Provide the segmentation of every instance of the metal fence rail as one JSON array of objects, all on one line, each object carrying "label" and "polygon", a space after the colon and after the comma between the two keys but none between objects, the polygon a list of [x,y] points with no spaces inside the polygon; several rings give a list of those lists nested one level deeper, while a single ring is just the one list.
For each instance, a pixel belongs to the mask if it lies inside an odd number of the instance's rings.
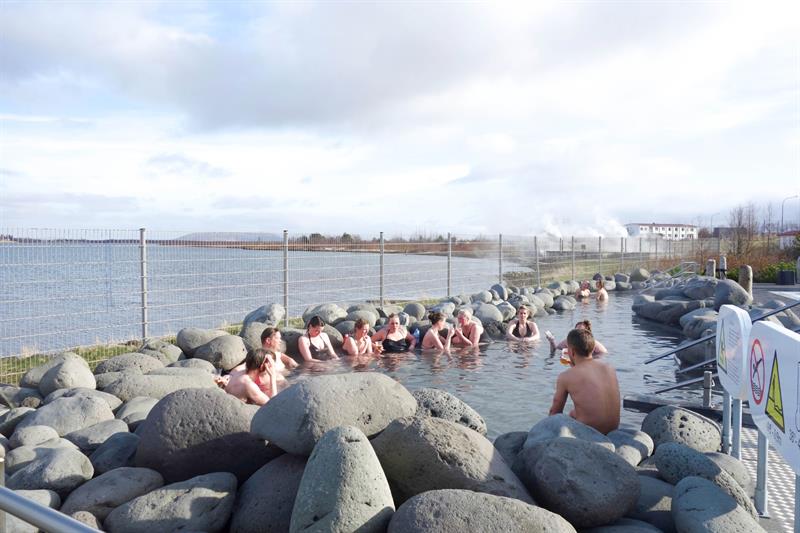
[{"label": "metal fence rail", "polygon": [[284,303],[288,317],[299,317],[308,306],[329,302],[344,304],[361,301],[377,302],[438,299],[445,296],[474,293],[502,280],[517,286],[541,286],[556,280],[587,279],[597,272],[608,275],[640,266],[651,269],[669,267],[683,260],[698,260],[721,249],[719,241],[667,241],[662,239],[493,235],[485,236],[448,234],[411,238],[381,233],[367,238],[346,234],[334,238],[316,234],[304,235],[285,232],[248,238],[232,233],[185,234],[165,231],[120,230],[0,229],[0,368],[0,381],[15,383],[26,369],[37,364],[37,357],[76,348],[92,363],[135,348],[135,343],[146,337],[172,336],[183,327],[221,328],[240,323],[248,312],[266,303]]}]

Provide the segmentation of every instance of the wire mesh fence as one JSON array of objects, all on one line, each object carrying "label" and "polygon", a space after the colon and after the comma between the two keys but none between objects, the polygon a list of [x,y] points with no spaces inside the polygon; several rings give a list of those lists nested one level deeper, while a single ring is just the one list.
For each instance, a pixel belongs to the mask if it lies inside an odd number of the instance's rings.
[{"label": "wire mesh fence", "polygon": [[15,383],[27,368],[41,364],[41,358],[66,350],[77,351],[92,364],[123,352],[134,351],[144,338],[174,336],[182,327],[225,328],[235,334],[246,313],[268,303],[281,303],[287,310],[287,324],[302,325],[299,318],[309,306],[326,303],[426,301],[483,290],[500,281],[517,286],[543,286],[552,281],[589,278],[595,273],[628,272],[632,267],[665,268],[690,260],[699,262],[724,250],[724,244],[717,240],[679,241],[639,238],[445,235],[409,238],[380,234],[366,239],[347,234],[337,237],[288,233],[245,235],[238,233],[185,234],[164,231],[118,230],[9,229],[0,231],[0,382]]}]

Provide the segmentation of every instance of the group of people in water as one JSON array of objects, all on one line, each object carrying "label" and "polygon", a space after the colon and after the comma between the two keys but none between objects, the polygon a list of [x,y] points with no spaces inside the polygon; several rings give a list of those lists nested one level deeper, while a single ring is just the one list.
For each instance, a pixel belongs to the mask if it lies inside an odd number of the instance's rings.
[{"label": "group of people in water", "polygon": [[[596,360],[594,356],[607,353],[607,349],[592,337],[590,320],[584,320],[577,323],[566,339],[558,343],[549,331],[545,332],[552,353],[562,351],[561,362],[573,368],[560,374],[550,413],[562,412],[568,395],[572,397],[575,408],[569,415],[606,433],[619,425],[619,389],[613,368]],[[228,393],[247,403],[263,405],[286,385],[286,372],[298,367],[298,362],[281,351],[281,332],[275,327],[266,327],[261,335],[261,348],[249,351],[244,362],[227,375],[218,378],[218,384]],[[370,323],[363,319],[356,320],[352,334],[344,336],[342,349],[347,356],[380,356],[384,354],[411,352],[416,348],[418,340],[401,323],[398,314],[391,314],[382,328],[370,336]],[[422,350],[448,351],[453,347],[478,347],[484,329],[480,321],[474,318],[470,309],[461,309],[457,315],[454,328],[449,325],[444,314],[436,311],[429,314],[430,326],[420,342]],[[325,322],[317,315],[308,320],[305,333],[297,340],[298,352],[305,362],[328,359],[339,359],[328,335],[324,332]],[[514,319],[507,325],[506,338],[511,341],[532,342],[540,340],[540,333],[528,307],[521,304]]]}]

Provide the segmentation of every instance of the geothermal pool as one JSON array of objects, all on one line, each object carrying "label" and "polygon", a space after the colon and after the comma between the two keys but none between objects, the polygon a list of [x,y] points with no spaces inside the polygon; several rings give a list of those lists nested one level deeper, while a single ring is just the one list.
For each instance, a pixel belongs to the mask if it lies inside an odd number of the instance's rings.
[{"label": "geothermal pool", "polygon": [[[551,358],[548,341],[543,340],[526,346],[498,340],[480,350],[478,354],[454,352],[439,355],[419,352],[397,356],[350,361],[344,356],[341,360],[316,363],[311,367],[302,367],[289,378],[290,382],[318,373],[335,373],[357,371],[378,371],[396,379],[412,391],[424,387],[440,388],[456,395],[480,413],[486,421],[490,439],[509,431],[526,431],[536,422],[548,414],[557,375],[567,368],[558,362],[558,354]],[[676,383],[676,363],[670,356],[647,366],[642,363],[647,359],[675,347],[683,337],[677,330],[635,317],[631,310],[633,294],[612,293],[609,302],[591,302],[578,304],[576,309],[536,319],[541,332],[549,329],[560,341],[578,320],[591,319],[594,334],[608,349],[607,361],[616,368],[622,396],[633,393],[649,393],[661,387]],[[700,392],[696,389],[667,392],[664,397],[699,400]],[[622,410],[622,425],[639,426],[643,415]],[[572,408],[568,402],[565,412]]]}]

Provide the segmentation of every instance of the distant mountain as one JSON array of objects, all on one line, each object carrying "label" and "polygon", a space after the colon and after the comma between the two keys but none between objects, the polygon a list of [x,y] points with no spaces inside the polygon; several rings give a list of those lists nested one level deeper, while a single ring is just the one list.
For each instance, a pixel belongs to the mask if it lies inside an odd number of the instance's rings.
[{"label": "distant mountain", "polygon": [[176,240],[199,241],[234,242],[262,242],[283,241],[282,235],[272,233],[250,232],[198,232],[184,235]]}]

